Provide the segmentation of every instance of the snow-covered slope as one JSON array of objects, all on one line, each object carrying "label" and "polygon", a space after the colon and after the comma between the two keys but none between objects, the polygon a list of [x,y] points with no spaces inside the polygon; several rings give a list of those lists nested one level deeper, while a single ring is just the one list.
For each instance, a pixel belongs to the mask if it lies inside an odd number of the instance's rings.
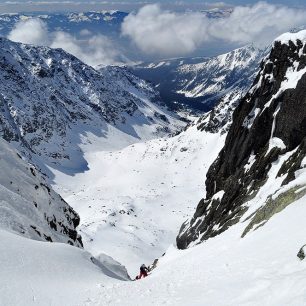
[{"label": "snow-covered slope", "polygon": [[210,58],[179,59],[171,60],[166,60],[161,62],[146,64],[141,64],[134,67],[135,73],[139,76],[154,83],[165,101],[174,107],[180,105],[186,106],[195,110],[209,110],[225,95],[233,91],[239,91],[242,95],[249,89],[256,75],[260,63],[267,51],[260,50],[251,45],[249,45],[219,56]]},{"label": "snow-covered slope", "polygon": [[209,166],[216,157],[224,143],[225,135],[216,134],[199,130],[196,124],[177,136],[167,139],[157,139],[144,143],[134,144],[119,151],[103,151],[87,152],[84,157],[88,162],[89,171],[71,177],[51,169],[55,175],[55,188],[79,213],[81,218],[80,231],[84,242],[85,248],[97,256],[102,252],[109,254],[128,268],[134,276],[138,271],[139,265],[143,261],[149,264],[156,258],[160,257],[174,240],[180,225],[193,211],[195,202],[202,196],[204,187],[204,176]]},{"label": "snow-covered slope", "polygon": [[[109,294],[112,294],[112,286],[126,280],[130,280],[124,268],[107,256],[101,256],[100,261],[93,258],[91,254],[81,249],[58,243],[48,243],[36,241],[18,236],[0,229],[0,260],[1,264],[0,289],[0,304],[4,306],[55,305],[75,306],[78,305],[89,305],[91,296],[97,296],[102,288],[109,289]],[[109,298],[105,297],[101,305],[107,305]]]},{"label": "snow-covered slope", "polygon": [[78,214],[57,194],[53,190],[43,178],[34,166],[24,161],[18,153],[10,147],[8,143],[0,138],[0,167],[1,171],[0,182],[0,228],[16,233],[35,240],[62,242],[81,247],[82,241],[76,230],[80,220]]},{"label": "snow-covered slope", "polygon": [[[237,224],[224,233],[190,249],[184,250],[178,250],[173,246],[168,249],[164,257],[160,259],[157,267],[149,277],[141,281],[113,284],[112,288],[114,293],[110,299],[112,305],[122,305],[123,298],[125,306],[134,305],[138,306],[145,305],[164,305],[183,306],[187,305],[198,306],[206,305],[223,306],[301,306],[305,304],[306,282],[305,276],[306,270],[306,260],[301,261],[297,256],[299,249],[306,243],[305,233],[306,229],[305,220],[306,211],[305,206],[305,196],[285,210],[276,215],[263,227],[241,239],[241,235],[244,229],[244,224]],[[90,305],[103,305],[103,301],[109,296],[109,288],[102,288],[97,296],[92,297]]]},{"label": "snow-covered slope", "polygon": [[[154,140],[148,142],[131,145],[118,151],[111,150],[107,151],[96,148],[92,151],[92,146],[80,146],[85,153],[84,157],[88,163],[88,171],[71,177],[54,169],[50,169],[55,176],[55,189],[81,214],[81,224],[80,228],[86,248],[96,256],[103,252],[111,255],[128,267],[133,274],[137,273],[139,265],[142,261],[149,263],[155,258],[160,257],[174,240],[175,236],[180,225],[190,214],[196,202],[203,194],[205,176],[209,166],[216,157],[224,143],[225,136],[231,124],[232,113],[240,98],[240,92],[233,92],[226,95],[214,109],[189,126],[185,131],[174,137]],[[126,88],[131,81],[128,70],[121,68],[107,68],[101,68],[104,74],[110,74],[111,78],[117,77],[117,82],[124,83]],[[134,89],[138,86],[133,76],[132,81]]]},{"label": "snow-covered slope", "polygon": [[165,304],[179,306],[191,305],[198,306],[206,305],[227,306],[277,306],[281,305],[300,306],[304,305],[306,283],[305,279],[306,261],[302,261],[296,256],[301,246],[306,243],[305,234],[305,197],[278,214],[263,227],[241,239],[241,234],[244,229],[244,225],[238,224],[227,231],[205,243],[183,251],[170,246],[165,256],[161,258],[154,272],[144,280],[132,282],[123,282],[107,268],[100,269],[91,262],[91,255],[82,250],[61,244],[49,244],[30,240],[0,231],[0,260],[2,265],[0,281],[0,290],[1,304],[6,306],[53,305],[81,306],[120,305],[132,306],[152,305],[159,306]]},{"label": "snow-covered slope", "polygon": [[81,62],[76,58],[60,49],[52,49],[44,47],[37,47],[15,43],[2,38],[0,42],[0,120],[1,134],[5,140],[23,143],[23,147],[40,156],[44,163],[61,164],[75,171],[83,171],[86,167],[86,161],[81,159],[83,152],[79,149],[79,144],[87,142],[87,136],[93,134],[100,148],[119,148],[141,140],[146,140],[174,132],[183,124],[175,115],[167,111],[162,105],[156,92],[145,82],[127,72],[129,79],[119,82],[118,68],[109,68],[99,72]]},{"label": "snow-covered slope", "polygon": [[253,86],[234,112],[232,125],[227,136],[224,147],[215,161],[211,166],[207,174],[206,187],[206,199],[201,200],[193,217],[182,226],[177,242],[180,248],[185,248],[189,246],[215,236],[221,233],[237,222],[243,222],[244,229],[242,237],[270,222],[273,216],[294,203],[305,195],[306,174],[305,169],[305,139],[306,135],[305,122],[305,105],[306,63],[305,58],[306,30],[295,34],[289,33],[280,37],[275,41],[271,52],[264,62]]}]

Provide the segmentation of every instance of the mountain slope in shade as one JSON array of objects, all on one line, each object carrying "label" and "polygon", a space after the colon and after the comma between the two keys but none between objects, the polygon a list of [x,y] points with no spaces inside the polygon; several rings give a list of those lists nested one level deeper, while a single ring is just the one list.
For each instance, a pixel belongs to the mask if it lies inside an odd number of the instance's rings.
[{"label": "mountain slope in shade", "polygon": [[0,166],[1,170],[0,185],[0,228],[36,240],[55,242],[62,242],[81,247],[82,241],[76,230],[80,220],[78,215],[48,184],[34,166],[24,161],[18,153],[10,147],[8,143],[0,138]]},{"label": "mountain slope in shade", "polygon": [[179,248],[184,248],[215,236],[221,233],[240,220],[244,222],[245,229],[242,236],[246,235],[251,231],[264,225],[277,213],[304,196],[306,180],[304,171],[306,150],[305,145],[306,130],[305,125],[306,116],[305,111],[306,65],[305,56],[306,32],[302,31],[294,34],[288,33],[280,37],[275,41],[271,52],[264,62],[253,86],[234,112],[232,125],[227,136],[224,147],[215,161],[211,166],[207,174],[206,187],[207,192],[206,198],[201,200],[192,219],[188,220],[182,227],[177,240]]},{"label": "mountain slope in shade", "polygon": [[240,91],[242,95],[249,89],[256,75],[260,63],[266,54],[267,50],[260,50],[251,45],[249,45],[219,56],[208,58],[180,59],[162,61],[155,63],[147,63],[136,65],[134,68],[135,74],[155,84],[162,97],[167,103],[173,107],[187,106],[193,110],[207,111],[212,109],[215,104],[223,97],[227,94],[233,91]]},{"label": "mountain slope in shade", "polygon": [[86,161],[82,158],[83,153],[79,146],[87,143],[88,135],[96,135],[95,140],[101,149],[119,148],[132,143],[170,134],[184,125],[175,114],[169,112],[162,105],[156,92],[148,84],[129,73],[129,80],[120,83],[118,75],[120,68],[112,68],[99,72],[81,62],[76,58],[60,49],[52,49],[14,43],[2,38],[0,42],[1,49],[0,54],[0,124],[2,137],[8,141],[22,143],[22,147],[40,157],[44,163],[61,165],[74,171],[84,171],[87,167]]}]

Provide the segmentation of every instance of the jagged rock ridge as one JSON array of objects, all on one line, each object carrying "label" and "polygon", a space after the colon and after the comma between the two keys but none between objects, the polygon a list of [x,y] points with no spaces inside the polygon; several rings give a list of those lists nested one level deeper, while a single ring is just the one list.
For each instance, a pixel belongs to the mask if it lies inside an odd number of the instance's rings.
[{"label": "jagged rock ridge", "polygon": [[[206,181],[207,197],[201,200],[192,219],[184,223],[177,238],[177,244],[179,248],[185,248],[193,244],[198,243],[221,233],[240,220],[241,216],[249,209],[249,205],[266,183],[270,180],[274,180],[275,189],[270,191],[270,195],[265,199],[260,200],[260,205],[266,204],[249,216],[251,227],[263,225],[271,216],[304,194],[303,186],[297,186],[295,172],[304,166],[303,160],[306,153],[306,101],[305,97],[306,83],[306,31],[295,34],[286,34],[275,40],[271,53],[264,61],[252,88],[242,100],[233,115],[233,123],[228,133],[224,147],[208,172]],[[276,192],[292,183],[291,188],[282,194]],[[244,235],[251,229],[247,227]],[[275,197],[270,197],[275,191]]]}]

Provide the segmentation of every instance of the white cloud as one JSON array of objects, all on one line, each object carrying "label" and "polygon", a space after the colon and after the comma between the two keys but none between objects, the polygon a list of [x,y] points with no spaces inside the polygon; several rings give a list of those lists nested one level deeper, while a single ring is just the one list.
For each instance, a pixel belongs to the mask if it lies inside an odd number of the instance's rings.
[{"label": "white cloud", "polygon": [[89,65],[94,66],[101,64],[116,64],[116,59],[119,55],[108,38],[102,35],[96,35],[92,36],[88,39],[80,40],[65,32],[59,31],[52,34],[53,38],[50,47],[55,48],[61,48],[70,53],[74,55]]},{"label": "white cloud", "polygon": [[46,25],[42,20],[38,19],[31,18],[31,19],[24,20],[17,23],[12,31],[9,33],[8,38],[13,41],[18,42],[22,42],[28,44],[42,45],[46,45],[49,43],[49,39],[48,30]]},{"label": "white cloud", "polygon": [[159,5],[156,4],[152,5],[148,5],[141,8],[137,14],[131,14],[126,17],[122,25],[122,34],[130,37],[137,46],[139,48],[145,53],[169,55],[182,54],[186,54],[196,49],[206,38],[205,28],[208,26],[208,19],[199,13],[185,14],[180,14],[167,11],[162,11]]},{"label": "white cloud", "polygon": [[297,9],[289,8],[285,6],[278,6],[269,4],[265,2],[260,2],[250,7],[236,7],[233,11],[229,18],[223,20],[223,18],[212,23],[209,29],[210,35],[213,37],[233,42],[244,43],[254,42],[260,44],[266,44],[272,42],[275,37],[284,32],[288,31],[297,26],[306,25],[306,11]]},{"label": "white cloud", "polygon": [[269,4],[265,2],[259,2],[252,6],[239,6],[234,8],[232,13],[229,17],[217,19],[209,19],[204,14],[194,13],[176,13],[162,10],[158,4],[144,6],[135,14],[131,14],[125,18],[122,28],[122,34],[131,38],[139,49],[148,54],[155,54],[167,56],[172,56],[185,55],[196,50],[200,46],[213,41],[228,42],[242,45],[252,42],[263,45],[269,43],[278,35],[295,27],[306,24],[306,11],[302,10]]},{"label": "white cloud", "polygon": [[89,65],[94,66],[101,64],[107,65],[119,63],[118,62],[119,55],[112,43],[108,38],[102,35],[90,35],[91,33],[86,30],[80,31],[81,40],[63,31],[49,32],[45,23],[41,19],[35,18],[24,20],[18,22],[13,30],[9,33],[8,38],[13,41],[29,44],[49,46],[53,48],[61,48],[77,57]]}]

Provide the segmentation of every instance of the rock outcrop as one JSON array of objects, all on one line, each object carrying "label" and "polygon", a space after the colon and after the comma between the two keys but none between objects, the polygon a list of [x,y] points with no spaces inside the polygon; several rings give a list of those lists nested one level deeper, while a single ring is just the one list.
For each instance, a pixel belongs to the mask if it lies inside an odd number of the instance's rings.
[{"label": "rock outcrop", "polygon": [[[201,200],[192,219],[184,223],[177,238],[177,246],[183,249],[193,244],[198,243],[221,233],[240,220],[249,207],[248,202],[255,197],[257,193],[267,181],[269,177],[280,182],[279,186],[284,186],[295,180],[295,172],[304,166],[303,161],[306,154],[306,95],[306,32],[302,31],[296,34],[288,33],[278,38],[274,43],[271,53],[262,64],[253,86],[240,103],[233,115],[233,123],[230,128],[224,146],[219,155],[208,171],[206,182],[206,198]],[[290,197],[290,189],[285,199],[281,199],[276,203],[266,203],[276,212],[293,202],[296,197]],[[274,174],[270,170],[280,163],[279,170]],[[266,199],[262,199],[263,205]],[[269,192],[265,195],[269,197]]]},{"label": "rock outcrop", "polygon": [[305,245],[302,247],[301,248],[298,253],[297,256],[300,260],[304,260],[306,256],[306,245]]}]

